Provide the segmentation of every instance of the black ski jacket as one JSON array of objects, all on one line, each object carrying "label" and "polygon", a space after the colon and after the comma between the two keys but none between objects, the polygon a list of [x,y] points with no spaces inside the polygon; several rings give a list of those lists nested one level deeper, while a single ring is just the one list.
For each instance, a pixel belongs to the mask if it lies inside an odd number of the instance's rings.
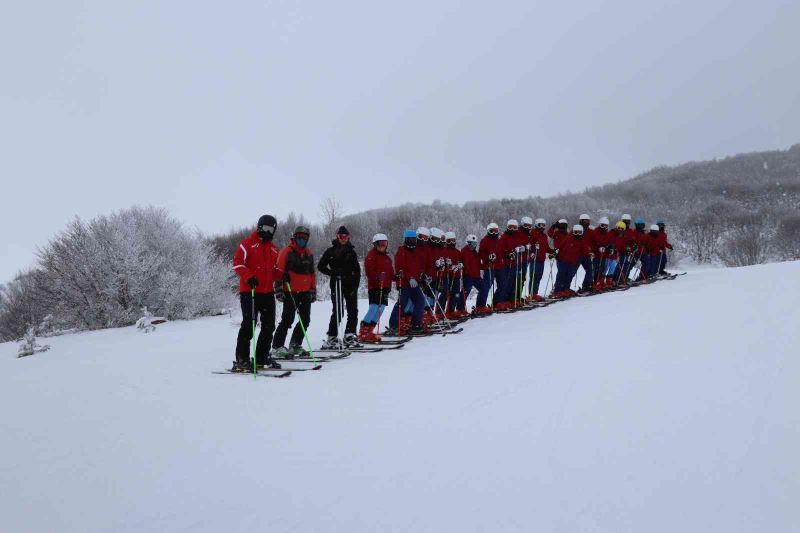
[{"label": "black ski jacket", "polygon": [[354,286],[360,285],[361,271],[356,252],[354,247],[349,241],[342,246],[337,240],[333,240],[331,245],[323,254],[318,264],[318,271],[331,277],[340,276],[342,280],[343,285]]}]

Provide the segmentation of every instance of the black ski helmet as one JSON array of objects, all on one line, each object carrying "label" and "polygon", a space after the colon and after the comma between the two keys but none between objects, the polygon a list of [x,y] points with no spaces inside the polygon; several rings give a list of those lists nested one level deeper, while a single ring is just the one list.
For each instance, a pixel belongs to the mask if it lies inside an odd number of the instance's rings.
[{"label": "black ski helmet", "polygon": [[271,215],[262,215],[257,222],[257,231],[262,240],[269,241],[273,239],[277,226],[277,221],[275,217]]}]

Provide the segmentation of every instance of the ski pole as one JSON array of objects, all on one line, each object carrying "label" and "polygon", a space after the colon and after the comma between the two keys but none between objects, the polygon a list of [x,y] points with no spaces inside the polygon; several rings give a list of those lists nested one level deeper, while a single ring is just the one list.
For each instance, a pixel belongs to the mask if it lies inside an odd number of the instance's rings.
[{"label": "ski pole", "polygon": [[255,302],[255,290],[254,286],[251,290],[251,306],[252,328],[252,351],[253,373],[254,379],[257,379],[256,347],[256,325]]},{"label": "ski pole", "polygon": [[549,271],[548,278],[546,282],[545,293],[546,295],[549,294],[550,286],[552,278],[553,265],[555,260],[553,258],[549,258]]},{"label": "ski pole", "polygon": [[495,291],[494,287],[493,270],[491,267],[492,266],[490,263],[489,274],[490,279],[491,297],[491,306],[492,312],[494,309],[494,305]]},{"label": "ski pole", "polygon": [[[442,328],[440,322],[436,317],[436,313],[434,313],[437,305],[444,316],[444,312],[438,302],[438,298],[434,298],[434,310],[433,317],[438,327]],[[449,321],[443,320],[452,332],[452,326]],[[430,285],[426,280],[425,282],[429,289],[433,292],[433,291]]]},{"label": "ski pole", "polygon": [[378,307],[377,328],[378,334],[379,336],[381,332],[380,327],[380,322],[382,313],[381,308],[382,303],[383,283],[384,272],[381,273],[380,287]]},{"label": "ski pole", "polygon": [[[311,344],[304,324],[301,316],[299,308],[294,298],[290,283],[287,281],[286,283],[289,293],[297,314],[299,323],[305,339],[309,348],[309,353],[312,360],[315,364],[317,362],[314,356],[313,348]],[[310,302],[309,307],[310,309]]]}]

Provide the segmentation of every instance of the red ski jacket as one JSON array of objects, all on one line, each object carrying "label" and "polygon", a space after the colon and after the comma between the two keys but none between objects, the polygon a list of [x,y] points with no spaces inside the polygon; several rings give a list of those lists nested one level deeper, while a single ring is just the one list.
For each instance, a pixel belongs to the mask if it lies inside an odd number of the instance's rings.
[{"label": "red ski jacket", "polygon": [[558,259],[569,264],[574,267],[579,263],[582,258],[589,255],[592,251],[591,245],[584,239],[586,238],[577,239],[573,236],[569,235],[567,239],[563,239],[558,254]]},{"label": "red ski jacket", "polygon": [[[479,255],[485,268],[494,269],[503,269],[507,264],[500,245],[500,238],[493,238],[486,235],[481,240],[479,244]],[[489,258],[491,254],[495,254],[495,259],[492,263]]]},{"label": "red ski jacket", "polygon": [[394,270],[391,257],[386,253],[382,253],[373,247],[366,256],[364,263],[364,268],[367,279],[368,289],[382,289],[386,292],[390,291],[392,287],[392,281],[394,277]]},{"label": "red ski jacket", "polygon": [[654,236],[648,233],[646,237],[642,241],[647,254],[648,253],[651,256],[657,256],[661,254],[666,248],[662,243],[662,239],[658,235]]},{"label": "red ski jacket", "polygon": [[399,246],[395,254],[395,271],[398,275],[402,273],[397,285],[400,288],[408,286],[408,280],[412,278],[416,279],[420,286],[422,285],[421,274],[425,272],[425,251],[417,248],[409,249],[404,246]]},{"label": "red ski jacket", "polygon": [[627,239],[624,233],[620,234],[617,230],[611,230],[607,233],[611,236],[606,244],[606,251],[605,256],[607,259],[616,260],[619,258],[619,254],[626,251],[627,243]]},{"label": "red ski jacket", "polygon": [[[509,255],[513,252],[516,253],[515,249],[520,246],[525,247],[529,242],[528,235],[520,230],[513,232],[506,230],[500,237],[500,248],[506,261],[506,266],[516,266],[517,262],[517,259],[511,259]],[[527,262],[527,249],[526,251],[518,254],[520,262]]]},{"label": "red ski jacket", "polygon": [[[550,246],[548,236],[542,231],[534,229],[530,234],[531,256],[535,256],[535,261],[542,261],[546,260],[547,254],[555,251]],[[539,247],[537,253],[536,247],[537,243]]]},{"label": "red ski jacket", "polygon": [[282,279],[284,283],[284,290],[289,290],[285,283],[287,280],[291,285],[291,291],[295,293],[303,292],[307,292],[311,290],[316,290],[316,278],[313,254],[309,248],[300,248],[292,239],[288,245],[279,252],[276,268],[277,275],[276,279]]},{"label": "red ski jacket", "polygon": [[[428,250],[428,254],[426,257],[426,272],[435,279],[440,279],[446,275],[446,265],[445,261],[447,257],[447,253],[444,246],[429,245]],[[438,259],[442,259],[444,265],[438,268],[435,263],[436,263]]]},{"label": "red ski jacket", "polygon": [[[444,251],[445,253],[445,260],[449,259],[450,266],[460,263],[463,263],[462,255],[460,250],[455,247],[445,247]],[[448,269],[447,265],[445,269]]]},{"label": "red ski jacket", "polygon": [[433,247],[429,244],[431,243],[421,244],[418,239],[417,245],[417,249],[423,259],[424,271],[428,276],[433,277],[435,273],[433,266],[433,259],[431,259],[433,252],[432,253]]},{"label": "red ski jacket", "polygon": [[465,245],[461,250],[462,262],[464,266],[464,278],[479,278],[481,270],[481,260],[477,251],[470,249],[470,247]]},{"label": "red ski jacket", "polygon": [[665,248],[669,249],[673,249],[673,246],[669,243],[667,235],[665,231],[660,231],[658,235],[659,241],[662,247]]},{"label": "red ski jacket", "polygon": [[601,247],[607,249],[602,253],[603,257],[608,257],[608,252],[609,244],[615,243],[616,239],[614,232],[611,230],[604,231],[600,229],[595,229],[593,235],[593,245],[594,253],[599,256],[601,254],[600,250]]},{"label": "red ski jacket", "polygon": [[555,250],[560,249],[563,242],[571,238],[571,234],[566,231],[562,231],[556,228],[550,228],[547,230],[547,234],[553,241],[552,248]]},{"label": "red ski jacket", "polygon": [[241,293],[250,293],[250,288],[246,281],[255,275],[259,285],[254,290],[258,293],[273,293],[273,279],[278,279],[275,270],[279,253],[277,247],[271,242],[262,242],[256,231],[242,241],[234,254],[233,263],[233,269],[240,279],[239,289]]},{"label": "red ski jacket", "polygon": [[646,250],[648,233],[643,231],[634,230],[631,243],[632,248],[636,246],[636,256],[647,253],[647,248]]}]

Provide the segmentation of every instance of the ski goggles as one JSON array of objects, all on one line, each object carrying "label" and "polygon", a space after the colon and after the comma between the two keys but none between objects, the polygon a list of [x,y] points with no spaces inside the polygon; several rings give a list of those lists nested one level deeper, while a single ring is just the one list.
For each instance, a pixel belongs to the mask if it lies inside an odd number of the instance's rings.
[{"label": "ski goggles", "polygon": [[488,229],[488,234],[493,235],[499,235],[499,229],[490,229],[489,231]]},{"label": "ski goggles", "polygon": [[546,225],[544,223],[540,223],[536,225],[537,230],[538,229],[545,229]]},{"label": "ski goggles", "polygon": [[262,225],[257,228],[257,231],[262,232],[270,233],[271,234],[275,232],[276,228],[276,226],[270,225]]},{"label": "ski goggles", "polygon": [[528,230],[532,229],[533,226],[530,224],[523,224],[522,226],[523,228]]},{"label": "ski goggles", "polygon": [[609,226],[608,224],[600,224],[600,226],[599,226],[601,229],[608,230]]},{"label": "ski goggles", "polygon": [[511,231],[517,231],[519,228],[519,226],[515,225],[511,225],[507,226],[507,229]]},{"label": "ski goggles", "polygon": [[422,234],[418,234],[417,239],[422,242],[428,242],[429,238],[427,235]]},{"label": "ski goggles", "polygon": [[446,242],[446,244],[451,245],[455,245],[456,243],[456,239],[447,239]]},{"label": "ski goggles", "polygon": [[433,243],[437,244],[441,242],[441,239],[438,237],[432,237],[434,236],[430,237],[430,242]]}]

